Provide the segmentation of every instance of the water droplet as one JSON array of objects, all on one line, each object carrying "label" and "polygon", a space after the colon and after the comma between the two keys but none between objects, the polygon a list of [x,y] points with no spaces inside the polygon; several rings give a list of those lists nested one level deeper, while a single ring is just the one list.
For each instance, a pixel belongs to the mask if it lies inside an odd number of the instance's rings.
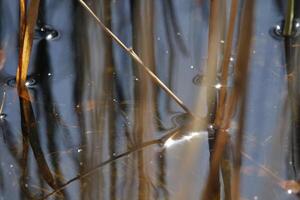
[{"label": "water droplet", "polygon": [[81,167],[83,164],[83,162],[78,163],[80,164]]},{"label": "water droplet", "polygon": [[230,57],[230,61],[233,62],[234,60],[234,58],[232,57]]},{"label": "water droplet", "polygon": [[288,189],[287,192],[288,194],[292,194],[294,192],[290,189]]},{"label": "water droplet", "polygon": [[179,32],[177,32],[177,35],[180,36],[182,34]]},{"label": "water droplet", "polygon": [[256,196],[255,195],[253,199],[255,200],[258,200],[258,197]]},{"label": "water droplet", "polygon": [[5,113],[1,113],[0,116],[0,120],[4,120],[7,116]]},{"label": "water droplet", "polygon": [[11,163],[10,166],[10,168],[13,168],[14,167]]},{"label": "water droplet", "polygon": [[221,40],[220,43],[223,44],[226,42],[223,40]]},{"label": "water droplet", "polygon": [[52,74],[50,73],[48,73],[48,76],[52,76]]},{"label": "water droplet", "polygon": [[[278,40],[280,40],[284,38],[283,32],[284,22],[285,21],[283,21],[279,23],[275,25],[275,26],[271,28],[270,33],[272,37]],[[294,37],[298,36],[300,33],[300,19],[294,19],[293,24],[293,26],[291,36]]]},{"label": "water droplet", "polygon": [[36,84],[36,80],[34,78],[30,78],[26,80],[25,85],[25,86],[30,88],[31,87],[35,85]]},{"label": "water droplet", "polygon": [[135,81],[139,81],[139,80],[136,76]]},{"label": "water droplet", "polygon": [[78,149],[77,152],[79,153],[83,151],[82,149]]},{"label": "water droplet", "polygon": [[[34,78],[30,77],[25,81],[25,86],[29,88],[34,86],[36,84],[36,80]],[[6,81],[8,82],[6,82],[9,87],[16,87],[16,78],[12,78],[10,79]]]},{"label": "water droplet", "polygon": [[170,52],[168,50],[164,52],[167,54]]},{"label": "water droplet", "polygon": [[27,188],[28,188],[28,184],[23,185]]},{"label": "water droplet", "polygon": [[192,69],[194,69],[194,66],[192,65],[189,67]]},{"label": "water droplet", "polygon": [[162,39],[159,37],[157,37],[157,40],[160,41]]},{"label": "water droplet", "polygon": [[115,157],[118,155],[114,152],[112,155]]},{"label": "water droplet", "polygon": [[59,36],[59,32],[50,26],[48,25],[43,25],[39,26],[35,31],[35,34],[34,39],[43,40],[41,39],[52,40],[57,39]]}]

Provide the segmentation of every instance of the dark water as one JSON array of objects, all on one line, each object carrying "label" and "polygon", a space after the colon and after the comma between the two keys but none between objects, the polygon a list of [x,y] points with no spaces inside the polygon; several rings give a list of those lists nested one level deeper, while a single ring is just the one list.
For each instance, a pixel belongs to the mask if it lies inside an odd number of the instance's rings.
[{"label": "dark water", "polygon": [[[30,95],[30,101],[18,98],[15,78],[18,62],[18,0],[5,1],[0,1],[0,101],[3,108],[0,114],[0,199],[40,199],[46,197],[50,199],[179,199],[200,199],[208,175],[210,155],[206,128],[189,128],[191,118],[144,73],[119,46],[107,37],[78,2],[67,0],[56,1],[46,0],[41,2],[26,86]],[[286,54],[286,42],[281,35],[286,1],[274,0],[256,1],[252,46],[250,61],[246,122],[241,179],[241,199],[298,199],[297,195],[281,186],[284,180],[299,180],[299,124],[290,117],[291,110],[296,109],[287,103],[288,87],[286,76],[286,66],[296,69],[293,89],[296,103],[299,90],[297,84],[299,63],[299,21],[295,20],[290,54]],[[88,4],[104,22],[127,46],[131,46],[152,71],[199,117],[207,117],[206,88],[214,86],[200,84],[206,72],[209,18],[209,1],[179,0],[89,0]],[[231,123],[230,133],[233,139],[238,120],[235,116]],[[232,69],[236,59],[237,28],[231,62]]]}]

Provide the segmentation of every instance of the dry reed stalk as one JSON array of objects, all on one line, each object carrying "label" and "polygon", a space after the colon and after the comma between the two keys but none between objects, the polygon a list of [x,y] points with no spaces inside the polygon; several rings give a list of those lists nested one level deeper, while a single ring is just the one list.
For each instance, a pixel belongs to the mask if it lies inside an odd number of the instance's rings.
[{"label": "dry reed stalk", "polygon": [[16,80],[19,96],[28,100],[30,99],[29,95],[25,90],[26,88],[25,83],[27,78],[27,74],[30,60],[30,57],[32,46],[34,34],[34,31],[38,15],[39,7],[40,0],[31,0],[30,3],[28,10],[28,14],[26,18],[26,4],[25,0],[20,0],[20,38],[19,43],[20,41],[19,58],[19,64],[18,66]]},{"label": "dry reed stalk", "polygon": [[227,131],[230,126],[231,117],[236,109],[240,98],[242,103],[241,122],[237,136],[237,146],[236,148],[237,160],[234,164],[235,172],[234,170],[233,191],[234,199],[236,199],[239,194],[239,172],[241,160],[240,157],[242,146],[243,131],[246,100],[245,96],[246,94],[245,89],[246,91],[247,79],[248,63],[250,52],[251,43],[252,25],[252,20],[254,4],[253,0],[247,0],[245,3],[243,15],[242,19],[241,24],[248,24],[240,28],[240,36],[238,50],[234,85],[233,90],[230,96],[226,98],[225,103],[225,113],[222,119],[218,128],[217,138],[208,179],[205,189],[202,196],[202,199],[213,199],[214,197],[213,189],[215,186],[216,178],[218,174],[218,167],[223,156],[224,150],[227,143],[229,139],[229,136]]},{"label": "dry reed stalk", "polygon": [[223,117],[223,115],[225,107],[225,100],[227,95],[227,91],[228,87],[227,88],[228,77],[228,73],[230,61],[230,59],[232,51],[232,46],[235,27],[236,20],[238,11],[238,4],[239,0],[232,0],[231,4],[230,13],[229,26],[225,42],[225,45],[224,58],[222,62],[221,69],[221,78],[220,82],[221,84],[219,102],[217,109],[215,123],[218,128],[221,124],[221,120]]},{"label": "dry reed stalk", "polygon": [[293,29],[292,31],[293,27],[294,14],[295,4],[295,0],[288,0],[288,8],[285,19],[285,23],[283,33],[284,36],[291,36]]},{"label": "dry reed stalk", "polygon": [[156,75],[150,70],[148,66],[146,66],[139,56],[138,56],[132,48],[126,46],[110,29],[108,29],[98,17],[83,0],[78,0],[81,4],[96,21],[97,23],[109,37],[110,37],[122,48],[130,55],[135,62],[141,66],[150,77],[152,81],[161,87],[171,98],[175,100],[178,105],[187,113],[195,118],[194,114],[189,110],[187,106],[184,105],[183,101],[176,96]]}]

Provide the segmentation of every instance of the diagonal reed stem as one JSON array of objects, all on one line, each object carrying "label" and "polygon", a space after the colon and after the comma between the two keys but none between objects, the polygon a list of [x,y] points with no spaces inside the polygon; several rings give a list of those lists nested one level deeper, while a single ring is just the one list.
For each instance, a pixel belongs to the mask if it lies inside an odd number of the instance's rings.
[{"label": "diagonal reed stem", "polygon": [[83,0],[78,0],[81,4],[96,21],[97,23],[109,37],[110,37],[122,48],[131,56],[133,60],[141,66],[150,77],[153,82],[155,83],[165,91],[184,111],[195,118],[195,115],[189,110],[187,106],[185,106],[182,100],[178,97],[160,80],[144,63],[141,59],[134,51],[132,48],[126,46],[111,30],[107,28],[104,24],[98,17],[91,9]]}]

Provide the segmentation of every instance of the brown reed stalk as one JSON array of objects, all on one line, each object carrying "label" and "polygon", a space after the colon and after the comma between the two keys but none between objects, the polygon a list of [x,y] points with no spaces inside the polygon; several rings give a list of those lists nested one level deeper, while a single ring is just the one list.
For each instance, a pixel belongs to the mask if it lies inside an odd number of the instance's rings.
[{"label": "brown reed stalk", "polygon": [[139,66],[141,66],[150,77],[152,81],[162,88],[172,99],[174,99],[177,104],[186,112],[190,115],[194,117],[195,117],[193,113],[189,110],[187,106],[184,105],[183,101],[172,92],[148,67],[144,63],[131,47],[127,47],[110,29],[108,29],[98,17],[83,0],[78,0],[81,4],[96,21],[98,25],[102,28],[104,32],[116,42],[120,47],[124,49]]},{"label": "brown reed stalk", "polygon": [[28,100],[29,98],[28,93],[24,91],[25,89],[25,84],[27,77],[28,70],[30,59],[30,57],[32,46],[34,34],[34,31],[37,19],[39,8],[40,0],[31,0],[30,3],[28,10],[28,14],[26,18],[26,4],[25,0],[20,0],[20,36],[19,43],[20,41],[19,58],[19,63],[17,71],[16,80],[19,96]]},{"label": "brown reed stalk", "polygon": [[247,26],[240,27],[240,33],[238,50],[236,67],[233,90],[230,96],[226,98],[225,106],[225,113],[222,119],[218,128],[217,138],[214,151],[210,170],[208,180],[206,186],[202,195],[203,200],[209,199],[213,199],[214,197],[213,189],[215,188],[216,180],[217,174],[218,176],[220,162],[223,156],[224,151],[225,147],[228,142],[229,138],[228,129],[230,125],[231,118],[238,105],[238,103],[241,99],[242,105],[242,111],[240,115],[242,119],[237,135],[237,145],[236,150],[237,160],[234,164],[235,172],[234,170],[234,175],[238,175],[237,177],[233,176],[234,177],[233,184],[233,190],[234,200],[239,194],[239,172],[241,160],[240,157],[242,147],[242,143],[244,123],[245,112],[246,98],[245,99],[246,92],[248,65],[251,44],[252,24],[253,11],[254,7],[254,2],[251,0],[246,0],[243,11],[243,16],[240,24],[247,24]]},{"label": "brown reed stalk", "polygon": [[232,52],[232,46],[235,27],[236,20],[238,11],[238,6],[239,0],[232,0],[231,5],[230,12],[229,25],[227,34],[225,42],[225,47],[224,56],[221,67],[221,78],[220,82],[221,84],[219,101],[217,109],[217,115],[215,120],[215,124],[218,128],[221,124],[221,120],[223,117],[223,115],[225,107],[225,101],[227,94],[228,86],[227,88],[228,77],[228,73],[229,69],[230,59]]},{"label": "brown reed stalk", "polygon": [[288,0],[288,8],[285,19],[285,23],[283,33],[284,36],[291,36],[293,27],[294,14],[295,4],[295,0]]}]

